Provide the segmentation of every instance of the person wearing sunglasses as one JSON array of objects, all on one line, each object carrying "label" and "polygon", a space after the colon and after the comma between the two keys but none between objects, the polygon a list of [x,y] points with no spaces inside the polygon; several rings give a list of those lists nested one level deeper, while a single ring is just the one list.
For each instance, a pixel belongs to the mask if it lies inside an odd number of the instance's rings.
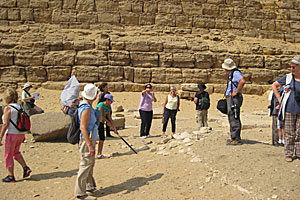
[{"label": "person wearing sunglasses", "polygon": [[141,120],[140,137],[142,138],[151,137],[150,132],[150,131],[152,120],[153,115],[152,102],[156,102],[157,101],[155,96],[153,92],[151,92],[152,87],[150,83],[145,86],[145,90],[142,91],[140,103],[139,107],[139,111]]}]

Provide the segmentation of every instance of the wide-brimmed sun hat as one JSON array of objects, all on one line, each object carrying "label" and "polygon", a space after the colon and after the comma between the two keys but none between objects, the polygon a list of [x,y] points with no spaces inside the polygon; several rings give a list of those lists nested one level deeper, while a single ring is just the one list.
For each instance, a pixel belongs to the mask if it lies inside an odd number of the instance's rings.
[{"label": "wide-brimmed sun hat", "polygon": [[89,100],[94,100],[97,94],[97,92],[98,88],[93,84],[88,84],[84,87],[84,91],[81,93],[83,97]]},{"label": "wide-brimmed sun hat", "polygon": [[198,87],[200,90],[205,90],[206,88],[206,87],[205,83],[200,83],[199,82]]},{"label": "wide-brimmed sun hat", "polygon": [[293,57],[293,59],[289,62],[297,65],[300,65],[300,57],[298,56],[297,56]]},{"label": "wide-brimmed sun hat", "polygon": [[232,70],[236,68],[237,67],[235,63],[231,58],[226,58],[228,59],[225,59],[222,65],[222,68],[228,70]]},{"label": "wide-brimmed sun hat", "polygon": [[110,94],[105,94],[104,97],[106,99],[108,99],[112,101],[112,102],[116,102],[113,100],[113,96]]},{"label": "wide-brimmed sun hat", "polygon": [[32,88],[32,85],[28,83],[24,84],[24,85],[22,89],[31,88]]}]

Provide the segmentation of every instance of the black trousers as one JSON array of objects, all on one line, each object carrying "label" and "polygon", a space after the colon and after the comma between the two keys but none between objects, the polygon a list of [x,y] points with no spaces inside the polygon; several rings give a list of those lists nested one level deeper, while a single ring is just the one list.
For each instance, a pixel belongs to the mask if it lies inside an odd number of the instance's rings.
[{"label": "black trousers", "polygon": [[[107,123],[105,123],[106,127],[106,137],[107,137],[111,136],[110,132],[111,130],[110,126],[107,125]],[[108,117],[105,118],[108,120]]]},{"label": "black trousers", "polygon": [[140,135],[141,137],[144,136],[148,136],[150,131],[152,120],[153,115],[153,111],[145,111],[139,110],[141,121]]},{"label": "black trousers", "polygon": [[176,128],[176,123],[175,125],[177,110],[171,110],[166,108],[164,109],[163,122],[163,126],[162,131],[165,132],[166,132],[167,125],[169,120],[170,117],[171,119],[172,129],[172,133],[174,133]]},{"label": "black trousers", "polygon": [[[241,135],[240,137],[242,125],[240,119],[240,107],[241,107],[243,102],[243,98],[242,94],[239,94],[232,98],[227,98],[227,104],[228,112],[227,112],[229,124],[230,124],[230,129],[231,139],[234,140],[241,141]],[[237,114],[237,119],[234,118],[234,110],[232,109],[232,105],[236,104]]]}]

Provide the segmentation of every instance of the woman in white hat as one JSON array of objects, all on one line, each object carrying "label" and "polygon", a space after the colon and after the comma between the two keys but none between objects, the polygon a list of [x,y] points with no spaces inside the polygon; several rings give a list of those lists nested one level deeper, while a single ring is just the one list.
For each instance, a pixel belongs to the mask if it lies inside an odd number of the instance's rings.
[{"label": "woman in white hat", "polygon": [[[286,158],[284,159],[288,162],[293,162],[294,149],[295,151],[295,158],[300,159],[300,57],[296,56],[290,61],[290,67],[291,73],[287,74],[280,79],[274,82],[272,86],[272,89],[280,104],[281,105],[279,113],[279,119],[283,121],[284,127],[284,132],[285,154]],[[282,98],[277,90],[283,85],[285,85],[284,93]]]},{"label": "woman in white hat", "polygon": [[82,92],[83,100],[80,104],[78,110],[78,115],[80,126],[80,137],[79,148],[80,156],[81,160],[77,177],[75,187],[75,194],[78,199],[97,199],[87,195],[87,191],[93,192],[96,188],[96,184],[93,175],[93,170],[95,162],[95,149],[96,141],[98,138],[98,127],[96,123],[97,121],[95,110],[92,107],[92,105],[97,96],[97,92],[98,88],[92,84],[88,84],[84,87],[84,91]]},{"label": "woman in white hat", "polygon": [[[22,96],[23,106],[26,113],[30,116],[34,115],[35,114],[40,114],[44,112],[43,110],[34,104],[35,102],[35,97],[30,94],[29,92],[32,87],[32,85],[28,83],[26,83],[22,89]],[[38,92],[37,95],[39,96]]]}]

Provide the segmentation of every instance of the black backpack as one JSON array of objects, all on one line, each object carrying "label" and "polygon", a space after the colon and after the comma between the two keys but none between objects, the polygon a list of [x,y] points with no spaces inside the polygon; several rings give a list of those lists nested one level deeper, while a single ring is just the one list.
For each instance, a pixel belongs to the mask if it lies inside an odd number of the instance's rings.
[{"label": "black backpack", "polygon": [[67,133],[67,141],[72,144],[75,145],[73,144],[78,144],[80,139],[80,127],[78,115],[78,110],[82,105],[86,105],[87,104],[83,104],[79,106],[79,107],[74,113],[72,117],[72,119],[69,129]]},{"label": "black backpack", "polygon": [[201,111],[202,110],[208,110],[210,106],[210,102],[207,94],[205,93],[201,96],[202,97],[198,99],[198,105]]}]

